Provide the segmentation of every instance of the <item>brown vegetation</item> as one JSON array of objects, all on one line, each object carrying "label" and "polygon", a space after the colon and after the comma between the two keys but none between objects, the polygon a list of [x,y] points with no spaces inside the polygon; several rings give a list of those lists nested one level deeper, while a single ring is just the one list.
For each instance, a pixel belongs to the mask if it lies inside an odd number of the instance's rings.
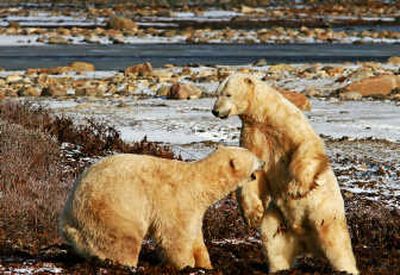
[{"label": "brown vegetation", "polygon": [[[25,260],[29,259],[31,268],[55,265],[62,268],[64,273],[75,274],[130,274],[134,272],[142,274],[192,274],[198,271],[190,268],[180,272],[169,266],[163,265],[154,242],[144,242],[138,266],[134,271],[125,267],[83,260],[72,253],[65,245],[61,245],[56,229],[58,213],[62,206],[67,192],[71,185],[74,177],[88,163],[87,156],[94,156],[98,153],[105,154],[114,148],[122,147],[105,146],[104,138],[98,138],[97,142],[103,150],[98,150],[92,145],[96,138],[94,134],[87,144],[78,128],[71,126],[67,127],[73,134],[59,134],[65,132],[52,130],[53,137],[49,134],[51,129],[65,129],[60,126],[56,127],[54,117],[43,108],[27,105],[4,103],[0,106],[0,262],[0,273],[7,269],[26,266]],[[361,195],[345,196],[347,217],[358,266],[363,274],[395,274],[400,264],[400,213],[398,209],[390,209],[378,202],[367,200]],[[229,196],[208,209],[205,216],[203,230],[207,247],[216,270],[207,271],[206,274],[264,274],[268,272],[268,266],[262,253],[261,244],[257,231],[246,226],[238,210],[235,196]],[[281,274],[334,274],[326,261],[304,258],[299,260],[295,268]],[[152,153],[163,152],[167,156],[173,156],[169,150],[148,142],[143,142],[135,145],[137,151],[142,150]],[[82,145],[67,147],[82,150],[71,158],[65,157],[64,147],[60,150],[60,143],[65,142],[71,144],[76,141]],[[83,163],[73,169],[73,161]],[[134,146],[125,144],[127,148]],[[108,136],[103,134],[98,137]]]},{"label": "brown vegetation", "polygon": [[146,139],[139,142],[130,144],[123,142],[118,131],[112,127],[104,124],[98,123],[90,119],[79,125],[74,124],[71,118],[54,116],[48,111],[42,107],[26,103],[22,104],[18,103],[9,102],[0,105],[0,118],[9,122],[18,124],[28,129],[36,129],[56,138],[59,144],[66,142],[81,146],[82,152],[90,156],[102,156],[108,154],[113,151],[124,153],[139,153],[153,155],[166,158],[173,158],[174,156],[170,148],[146,141]]},{"label": "brown vegetation", "polygon": [[[64,204],[66,196],[73,182],[74,177],[80,173],[87,164],[91,157],[109,154],[114,151],[149,154],[167,158],[174,158],[171,149],[144,140],[138,143],[128,144],[121,140],[118,132],[112,127],[90,121],[83,125],[75,125],[70,118],[53,116],[50,112],[43,108],[25,104],[7,102],[0,105],[0,216],[0,255],[12,250],[21,250],[36,253],[41,247],[60,242],[57,230],[59,212]],[[82,161],[69,157],[59,148],[64,142],[81,151],[77,156],[86,160]]]}]

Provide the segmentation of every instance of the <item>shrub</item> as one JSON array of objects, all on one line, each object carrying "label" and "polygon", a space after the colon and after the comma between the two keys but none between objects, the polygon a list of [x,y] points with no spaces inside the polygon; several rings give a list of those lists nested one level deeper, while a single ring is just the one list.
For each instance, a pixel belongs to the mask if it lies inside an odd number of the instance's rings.
[{"label": "shrub", "polygon": [[53,138],[37,130],[28,130],[19,125],[6,123],[0,120],[0,184],[1,188],[0,199],[0,234],[3,247],[12,247],[20,249],[34,249],[41,245],[57,240],[57,219],[59,211],[64,203],[68,188],[67,182],[71,181],[71,177],[63,177],[60,167],[60,153],[59,146]]},{"label": "shrub", "polygon": [[167,158],[175,158],[172,150],[167,146],[163,146],[153,142],[149,142],[145,139],[139,142],[131,143],[126,143],[121,139],[120,134],[116,129],[110,126],[96,122],[92,119],[88,119],[80,125],[76,125],[71,118],[63,116],[54,116],[45,108],[28,103],[8,102],[0,105],[0,118],[7,121],[20,125],[28,129],[36,129],[55,137],[60,145],[65,142],[81,146],[82,152],[90,156],[103,156],[109,154],[113,151],[123,153],[130,153],[147,154]]},{"label": "shrub", "polygon": [[[0,217],[0,244],[0,254],[6,254],[10,250],[24,250],[34,254],[42,246],[46,246],[60,242],[57,231],[58,217],[74,179],[94,157],[102,156],[115,152],[147,154],[168,158],[174,158],[173,153],[169,147],[163,146],[144,140],[140,142],[128,144],[122,141],[117,130],[109,126],[97,123],[89,119],[85,124],[75,125],[69,117],[57,117],[42,107],[26,103],[8,102],[0,104]],[[80,149],[80,153],[71,158],[66,151],[59,148],[66,143]]]}]

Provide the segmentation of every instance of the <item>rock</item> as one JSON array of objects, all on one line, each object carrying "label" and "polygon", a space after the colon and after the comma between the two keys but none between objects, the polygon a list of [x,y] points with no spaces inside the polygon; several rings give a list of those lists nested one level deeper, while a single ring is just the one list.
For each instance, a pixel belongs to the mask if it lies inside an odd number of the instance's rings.
[{"label": "rock", "polygon": [[75,91],[75,95],[78,96],[88,96],[103,97],[104,95],[107,91],[108,90],[108,86],[106,82],[102,80],[96,80],[78,79],[73,82],[73,87]]},{"label": "rock", "polygon": [[17,97],[18,95],[17,90],[13,88],[9,87],[8,88],[2,89],[1,88],[2,93],[4,96],[5,97]]},{"label": "rock", "polygon": [[177,34],[176,30],[168,30],[163,32],[163,36],[169,38],[176,36]]},{"label": "rock", "polygon": [[19,82],[23,80],[23,77],[21,75],[17,74],[10,74],[12,75],[8,75],[6,78],[6,82],[9,83],[14,83]]},{"label": "rock", "polygon": [[146,63],[134,65],[134,66],[127,67],[124,72],[126,77],[127,76],[132,74],[135,75],[144,76],[152,74],[153,71],[152,66],[149,62],[146,62]]},{"label": "rock", "polygon": [[67,95],[68,89],[66,86],[59,82],[53,79],[49,79],[49,85],[45,88],[43,90],[41,95],[44,96],[60,97],[65,96]]},{"label": "rock", "polygon": [[66,28],[59,28],[55,31],[60,35],[67,36],[71,36],[71,30]]},{"label": "rock", "polygon": [[9,28],[19,29],[20,27],[20,23],[16,21],[10,21],[8,27]]},{"label": "rock", "polygon": [[57,66],[59,67],[43,68],[29,68],[26,70],[26,74],[28,75],[35,74],[39,74],[56,75],[65,73],[73,71],[71,70],[73,69],[69,66]]},{"label": "rock", "polygon": [[303,91],[303,94],[307,97],[319,97],[323,95],[323,93],[319,90],[318,90],[314,87],[309,87]]},{"label": "rock", "polygon": [[157,96],[166,97],[169,95],[171,88],[171,86],[169,85],[162,85],[157,91],[157,93],[156,91]]},{"label": "rock", "polygon": [[92,64],[87,62],[75,61],[70,64],[69,67],[71,67],[73,71],[80,72],[95,71],[95,66]]},{"label": "rock", "polygon": [[19,94],[21,96],[26,96],[37,97],[41,95],[42,91],[40,88],[31,86],[29,86],[22,89],[20,89]]},{"label": "rock", "polygon": [[112,16],[109,20],[108,27],[112,29],[121,30],[137,30],[138,28],[137,24],[135,22],[128,18],[115,16]]},{"label": "rock", "polygon": [[271,34],[267,32],[262,32],[264,33],[258,33],[258,35],[257,36],[261,43],[268,43],[271,39]]},{"label": "rock", "polygon": [[271,65],[268,70],[269,73],[275,73],[290,72],[294,71],[294,67],[288,64],[277,64],[275,65]]},{"label": "rock", "polygon": [[192,84],[186,83],[185,84],[181,83],[176,83],[171,86],[167,95],[166,95],[168,99],[196,99],[201,97],[202,93],[202,92],[199,88]]},{"label": "rock", "polygon": [[372,77],[360,80],[361,81],[354,82],[350,84],[344,89],[344,93],[352,92],[356,92],[360,94],[364,97],[369,96],[380,96],[380,97],[389,95],[391,92],[393,90],[400,87],[400,75],[379,75],[381,76]]},{"label": "rock", "polygon": [[265,58],[261,58],[263,59],[260,59],[256,61],[251,65],[255,66],[266,66],[267,64],[267,60]]},{"label": "rock", "polygon": [[331,66],[326,66],[321,69],[324,70],[328,76],[333,77],[335,77],[339,75],[343,75],[344,71],[344,67],[338,66],[335,67]]},{"label": "rock", "polygon": [[259,14],[266,13],[266,10],[262,8],[255,8],[244,5],[242,5],[241,8],[241,13],[248,14],[252,14],[257,13]]},{"label": "rock", "polygon": [[400,65],[400,56],[393,56],[388,59],[388,63],[395,65]]},{"label": "rock", "polygon": [[159,70],[154,70],[152,71],[152,75],[157,78],[159,82],[162,82],[171,81],[173,74],[171,71],[163,69],[157,69]]},{"label": "rock", "polygon": [[123,35],[112,35],[114,36],[110,36],[109,38],[113,44],[124,44],[126,43],[125,38]]},{"label": "rock", "polygon": [[339,98],[342,100],[360,100],[362,99],[362,95],[360,93],[356,92],[344,92],[339,94]]},{"label": "rock", "polygon": [[304,111],[310,111],[311,109],[311,103],[307,97],[304,94],[296,92],[286,90],[282,89],[278,89],[278,90],[284,97],[290,101],[297,107],[301,110]]},{"label": "rock", "polygon": [[57,35],[53,36],[51,36],[49,37],[47,42],[49,43],[47,44],[70,44],[70,43],[65,37]]},{"label": "rock", "polygon": [[359,69],[355,71],[348,76],[348,79],[351,79],[353,82],[368,78],[372,77],[374,76],[374,72],[370,69],[363,68],[359,68]]},{"label": "rock", "polygon": [[84,42],[92,44],[99,44],[101,42],[100,37],[94,34],[90,34],[92,35],[86,35],[84,38]]}]

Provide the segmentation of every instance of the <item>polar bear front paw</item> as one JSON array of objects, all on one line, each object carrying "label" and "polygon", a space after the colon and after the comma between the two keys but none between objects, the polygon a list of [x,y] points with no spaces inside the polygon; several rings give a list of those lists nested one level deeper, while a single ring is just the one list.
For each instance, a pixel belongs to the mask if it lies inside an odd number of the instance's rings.
[{"label": "polar bear front paw", "polygon": [[252,227],[258,227],[261,223],[262,218],[264,213],[264,209],[262,205],[263,204],[258,204],[249,209],[245,210],[245,219],[247,224]]},{"label": "polar bear front paw", "polygon": [[318,187],[318,184],[314,181],[311,182],[311,184],[302,184],[296,181],[293,181],[289,184],[288,189],[288,196],[292,199],[301,199],[305,197],[315,189]]}]

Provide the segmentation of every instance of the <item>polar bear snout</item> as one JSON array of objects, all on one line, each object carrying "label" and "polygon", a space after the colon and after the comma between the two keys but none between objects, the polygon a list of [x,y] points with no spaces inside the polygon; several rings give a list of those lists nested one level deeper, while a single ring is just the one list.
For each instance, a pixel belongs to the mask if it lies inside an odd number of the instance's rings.
[{"label": "polar bear snout", "polygon": [[259,159],[258,163],[259,163],[258,171],[259,170],[260,170],[264,169],[266,162],[262,160]]},{"label": "polar bear snout", "polygon": [[253,181],[257,179],[257,172],[264,169],[265,163],[266,162],[260,159],[256,159],[256,162],[255,160],[253,171],[250,176],[251,181]]},{"label": "polar bear snout", "polygon": [[234,104],[228,100],[221,98],[215,102],[212,112],[213,115],[219,118],[224,119],[230,116],[234,108]]},{"label": "polar bear snout", "polygon": [[212,113],[215,117],[219,117],[219,111],[218,110],[214,110],[213,108]]}]

